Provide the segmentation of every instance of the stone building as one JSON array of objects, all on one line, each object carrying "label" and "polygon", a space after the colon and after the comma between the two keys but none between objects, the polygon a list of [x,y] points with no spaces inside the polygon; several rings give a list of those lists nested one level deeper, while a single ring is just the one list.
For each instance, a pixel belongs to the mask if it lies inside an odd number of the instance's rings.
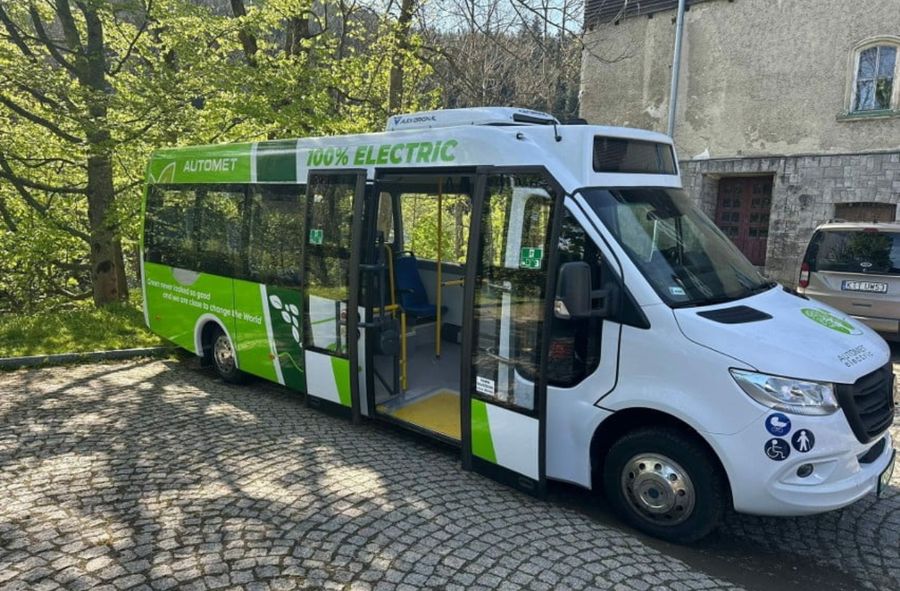
[{"label": "stone building", "polygon": [[[900,0],[688,0],[684,23],[681,65],[674,136],[686,190],[735,243],[773,279],[795,286],[802,254],[815,227],[831,218],[889,221],[900,217]],[[677,0],[586,0],[581,109],[583,117],[591,122],[666,131]]]}]

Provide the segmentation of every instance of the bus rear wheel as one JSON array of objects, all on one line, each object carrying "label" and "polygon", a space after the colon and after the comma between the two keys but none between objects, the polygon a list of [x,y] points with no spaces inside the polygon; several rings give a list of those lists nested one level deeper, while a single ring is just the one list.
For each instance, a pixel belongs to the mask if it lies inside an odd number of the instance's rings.
[{"label": "bus rear wheel", "polygon": [[615,510],[636,528],[656,537],[675,543],[690,543],[705,537],[718,526],[726,505],[727,489],[720,467],[707,449],[693,437],[676,429],[656,427],[642,429],[627,433],[611,446],[604,463],[603,482],[606,497]]},{"label": "bus rear wheel", "polygon": [[245,382],[246,378],[246,374],[239,370],[237,366],[235,349],[228,336],[220,328],[216,328],[212,334],[210,352],[212,363],[218,375],[225,381],[234,384],[240,384]]}]

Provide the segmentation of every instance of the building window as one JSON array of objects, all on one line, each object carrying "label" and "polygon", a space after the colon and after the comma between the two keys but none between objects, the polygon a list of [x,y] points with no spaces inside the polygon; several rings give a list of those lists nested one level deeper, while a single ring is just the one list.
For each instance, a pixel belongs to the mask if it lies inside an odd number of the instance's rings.
[{"label": "building window", "polygon": [[864,48],[858,51],[857,55],[852,105],[852,112],[882,111],[897,108],[895,96],[895,81],[897,77],[897,62],[898,44],[881,44]]}]

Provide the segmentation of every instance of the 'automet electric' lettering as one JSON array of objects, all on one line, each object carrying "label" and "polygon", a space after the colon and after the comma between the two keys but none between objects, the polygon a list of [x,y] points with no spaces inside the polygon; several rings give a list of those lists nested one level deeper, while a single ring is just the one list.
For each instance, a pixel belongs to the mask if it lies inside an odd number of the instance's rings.
[{"label": "'automet electric' lettering", "polygon": [[373,145],[362,145],[351,148],[339,147],[314,148],[308,153],[307,166],[316,166],[349,165],[351,161],[350,150],[353,150],[352,159],[352,165],[358,166],[389,165],[447,162],[452,162],[456,159],[455,150],[458,146],[458,140],[451,139],[446,141],[429,142],[431,141]]}]

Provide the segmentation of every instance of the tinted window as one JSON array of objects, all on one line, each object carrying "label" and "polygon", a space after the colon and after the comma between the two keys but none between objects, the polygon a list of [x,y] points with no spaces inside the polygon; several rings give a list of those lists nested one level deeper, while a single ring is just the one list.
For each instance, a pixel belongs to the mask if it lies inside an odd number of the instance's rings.
[{"label": "tinted window", "polygon": [[673,152],[670,145],[653,142],[607,137],[595,137],[594,143],[593,166],[595,172],[651,174],[676,174]]},{"label": "tinted window", "polygon": [[[602,318],[578,319],[564,319],[553,316],[551,331],[551,342],[548,354],[548,382],[553,385],[572,386],[581,381],[596,369],[599,363],[602,328]],[[610,281],[613,277],[612,271],[606,264],[597,246],[571,214],[566,210],[562,219],[558,246],[559,252],[559,266],[569,262],[583,261],[591,265],[592,289],[597,290],[603,287],[603,280]]]},{"label": "tinted window", "polygon": [[820,231],[814,238],[810,247],[809,261],[812,271],[825,271],[894,274],[900,274],[900,234],[894,233],[855,231]]},{"label": "tinted window", "polygon": [[198,219],[197,230],[197,252],[200,271],[225,276],[234,276],[239,272],[242,248],[241,239],[241,232],[245,195],[245,190],[241,187],[232,188],[222,187],[201,187],[196,190],[197,196],[195,211]]},{"label": "tinted window", "polygon": [[145,220],[144,244],[145,250],[144,261],[183,268],[197,268],[196,222],[194,208],[197,193],[191,188],[179,188],[165,189],[153,186],[148,190]]},{"label": "tinted window", "polygon": [[251,188],[252,213],[250,217],[248,244],[247,270],[244,274],[250,280],[271,285],[294,286],[301,286],[301,273],[303,234],[303,202],[305,198],[305,187],[300,185],[256,185]]}]

